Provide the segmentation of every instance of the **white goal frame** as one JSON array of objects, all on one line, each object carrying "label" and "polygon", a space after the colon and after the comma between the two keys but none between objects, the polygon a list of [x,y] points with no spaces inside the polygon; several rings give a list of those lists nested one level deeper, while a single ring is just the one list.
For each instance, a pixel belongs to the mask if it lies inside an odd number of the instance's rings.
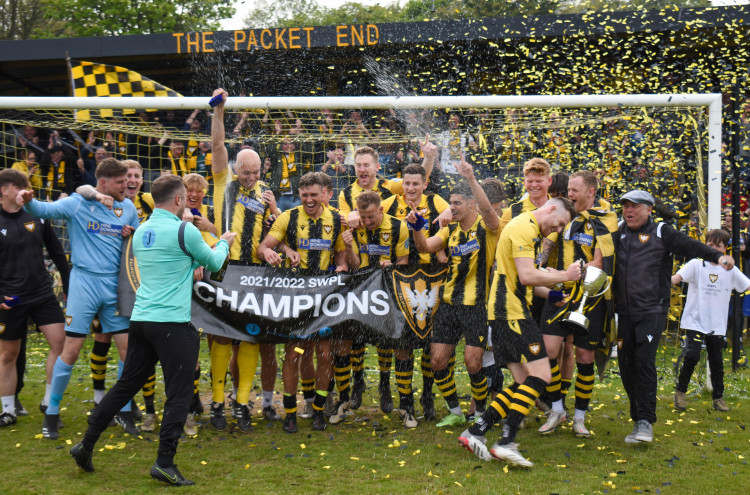
[{"label": "white goal frame", "polygon": [[[360,108],[365,109],[391,108],[396,109],[427,108],[552,108],[661,107],[708,107],[708,176],[704,179],[708,187],[707,224],[710,229],[721,227],[722,95],[717,93],[699,94],[623,95],[527,95],[445,96],[407,96],[403,97],[385,96],[339,97],[230,97],[225,104],[226,109],[274,109],[283,110]],[[209,96],[201,97],[0,97],[0,109],[129,109],[145,108],[161,110],[170,109],[209,109]]]}]

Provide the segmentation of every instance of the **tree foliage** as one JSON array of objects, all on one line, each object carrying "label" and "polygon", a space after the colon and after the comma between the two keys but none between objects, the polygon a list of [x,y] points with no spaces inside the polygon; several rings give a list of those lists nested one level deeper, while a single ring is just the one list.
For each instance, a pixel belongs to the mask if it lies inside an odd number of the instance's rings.
[{"label": "tree foliage", "polygon": [[23,39],[27,39],[33,37],[34,33],[53,24],[46,17],[52,5],[49,0],[0,0],[0,39],[4,40]]}]

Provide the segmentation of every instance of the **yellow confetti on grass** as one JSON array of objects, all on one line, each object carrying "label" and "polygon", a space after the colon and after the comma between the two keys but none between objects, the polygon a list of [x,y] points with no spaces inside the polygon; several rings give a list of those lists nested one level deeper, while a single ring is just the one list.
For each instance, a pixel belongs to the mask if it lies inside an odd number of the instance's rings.
[{"label": "yellow confetti on grass", "polygon": [[351,460],[361,460],[357,457],[350,457]]},{"label": "yellow confetti on grass", "polygon": [[322,466],[323,469],[329,469],[332,467],[329,465],[325,466]]},{"label": "yellow confetti on grass", "polygon": [[300,443],[300,448],[302,449],[306,449],[306,446],[303,442],[301,445]]},{"label": "yellow confetti on grass", "polygon": [[21,443],[16,443],[15,446],[17,448],[21,446]]},{"label": "yellow confetti on grass", "polygon": [[204,461],[199,462],[202,464],[200,465],[207,465],[207,463],[208,462]]}]

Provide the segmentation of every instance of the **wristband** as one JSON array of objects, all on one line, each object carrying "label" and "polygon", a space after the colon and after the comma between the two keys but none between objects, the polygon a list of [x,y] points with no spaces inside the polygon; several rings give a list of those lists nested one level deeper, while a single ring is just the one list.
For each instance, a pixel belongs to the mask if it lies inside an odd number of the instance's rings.
[{"label": "wristband", "polygon": [[417,231],[422,230],[425,225],[427,224],[427,220],[420,214],[416,211],[415,213],[417,220],[413,223],[407,222],[408,224],[412,229],[413,230]]},{"label": "wristband", "polygon": [[223,94],[219,94],[211,98],[209,102],[209,106],[212,108],[216,107],[218,105],[223,102]]},{"label": "wristband", "polygon": [[560,302],[564,300],[564,295],[562,291],[556,290],[551,290],[548,295],[548,300],[551,304],[555,304]]},{"label": "wristband", "polygon": [[202,217],[201,213],[200,212],[197,208],[191,208],[190,211],[194,216]]}]

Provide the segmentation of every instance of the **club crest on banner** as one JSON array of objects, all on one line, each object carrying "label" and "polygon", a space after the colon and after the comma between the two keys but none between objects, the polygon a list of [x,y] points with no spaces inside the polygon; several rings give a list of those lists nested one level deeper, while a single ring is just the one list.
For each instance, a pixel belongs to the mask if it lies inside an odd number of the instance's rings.
[{"label": "club crest on banner", "polygon": [[397,270],[392,272],[394,294],[399,307],[406,320],[407,325],[420,339],[424,339],[432,332],[432,321],[435,313],[440,303],[439,293],[441,284],[445,277],[447,269],[431,274],[426,273],[421,268],[410,275]]}]

